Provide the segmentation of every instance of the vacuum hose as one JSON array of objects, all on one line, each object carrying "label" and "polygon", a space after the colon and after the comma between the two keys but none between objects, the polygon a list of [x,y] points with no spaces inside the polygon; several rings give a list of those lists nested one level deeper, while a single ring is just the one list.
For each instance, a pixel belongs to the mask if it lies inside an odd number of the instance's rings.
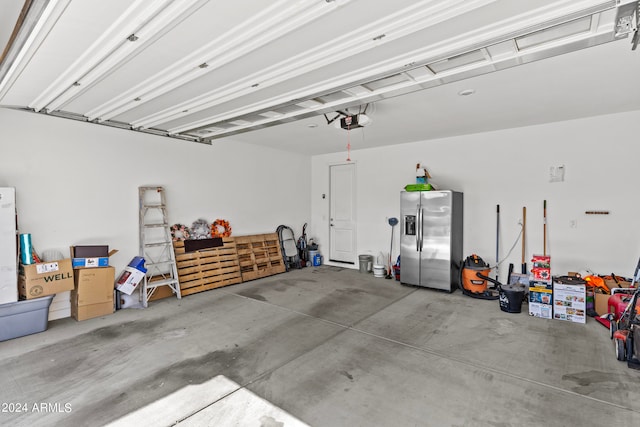
[{"label": "vacuum hose", "polygon": [[502,284],[498,281],[494,279],[477,272],[476,275],[477,277],[488,281],[496,285],[496,288],[499,289],[501,288]]}]

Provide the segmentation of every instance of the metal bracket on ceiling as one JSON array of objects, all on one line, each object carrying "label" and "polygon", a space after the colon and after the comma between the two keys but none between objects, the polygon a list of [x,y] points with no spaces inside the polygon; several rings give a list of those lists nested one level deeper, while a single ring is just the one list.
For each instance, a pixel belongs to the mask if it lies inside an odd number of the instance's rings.
[{"label": "metal bracket on ceiling", "polygon": [[340,110],[336,110],[337,115],[331,119],[328,118],[326,113],[324,114],[323,114],[329,126],[332,123],[336,120],[342,117],[347,117],[351,116],[355,114],[366,114],[366,112],[369,106],[368,102],[364,107],[364,109],[362,109],[362,105],[358,107],[358,113],[353,113],[345,112]]},{"label": "metal bracket on ceiling", "polygon": [[345,117],[349,116],[348,115],[348,114],[339,110],[335,112],[339,114],[337,114],[337,115],[331,119],[328,118],[326,113],[324,114],[323,114],[326,120],[327,120],[327,124],[331,124],[332,123],[336,120],[344,116]]},{"label": "metal bracket on ceiling", "polygon": [[[616,39],[625,37],[629,34],[633,34],[632,38],[632,42],[636,47],[637,43],[637,35],[640,18],[640,1],[636,0],[617,0],[616,13],[614,24],[615,34]],[[634,46],[631,50],[635,50]]]}]

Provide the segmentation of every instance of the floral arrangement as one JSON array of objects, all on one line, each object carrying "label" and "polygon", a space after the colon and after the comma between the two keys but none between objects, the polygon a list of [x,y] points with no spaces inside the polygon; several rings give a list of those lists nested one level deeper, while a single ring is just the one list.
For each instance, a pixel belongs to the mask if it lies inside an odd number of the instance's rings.
[{"label": "floral arrangement", "polygon": [[230,237],[232,233],[232,228],[227,220],[218,218],[211,224],[206,220],[201,218],[192,223],[191,227],[178,223],[171,226],[170,228],[172,239],[173,241],[198,240],[213,238]]},{"label": "floral arrangement", "polygon": [[211,237],[227,237],[231,236],[232,229],[228,221],[221,219],[216,219],[211,226]]},{"label": "floral arrangement", "polygon": [[208,222],[204,219],[199,219],[194,221],[191,228],[192,239],[197,240],[211,238],[211,227]]},{"label": "floral arrangement", "polygon": [[184,225],[180,224],[175,224],[171,226],[171,233],[172,239],[173,241],[177,241],[188,240],[190,237],[190,229]]}]

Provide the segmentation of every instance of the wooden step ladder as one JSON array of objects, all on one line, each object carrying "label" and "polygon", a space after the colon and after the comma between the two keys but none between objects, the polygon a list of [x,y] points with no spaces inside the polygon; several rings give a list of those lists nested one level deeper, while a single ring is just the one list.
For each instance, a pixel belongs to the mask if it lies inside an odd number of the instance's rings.
[{"label": "wooden step ladder", "polygon": [[141,305],[146,308],[149,300],[157,288],[161,286],[169,286],[178,299],[181,299],[181,295],[175,256],[167,213],[165,191],[163,187],[157,186],[141,186],[139,190],[139,254],[145,259],[147,271],[140,294]]}]

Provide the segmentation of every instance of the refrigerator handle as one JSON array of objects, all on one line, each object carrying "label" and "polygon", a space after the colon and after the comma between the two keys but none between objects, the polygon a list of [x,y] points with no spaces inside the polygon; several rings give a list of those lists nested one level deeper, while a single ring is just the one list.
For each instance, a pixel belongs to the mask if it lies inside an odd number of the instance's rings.
[{"label": "refrigerator handle", "polygon": [[417,205],[416,214],[416,220],[415,227],[416,233],[415,231],[416,239],[416,251],[420,252],[421,248],[421,244],[420,240],[421,240],[420,234],[421,230],[420,223],[420,213],[421,215],[420,205]]},{"label": "refrigerator handle", "polygon": [[424,235],[423,230],[423,210],[421,207],[419,210],[419,217],[418,226],[420,238],[419,245],[419,251],[421,252],[423,248],[423,239]]}]

